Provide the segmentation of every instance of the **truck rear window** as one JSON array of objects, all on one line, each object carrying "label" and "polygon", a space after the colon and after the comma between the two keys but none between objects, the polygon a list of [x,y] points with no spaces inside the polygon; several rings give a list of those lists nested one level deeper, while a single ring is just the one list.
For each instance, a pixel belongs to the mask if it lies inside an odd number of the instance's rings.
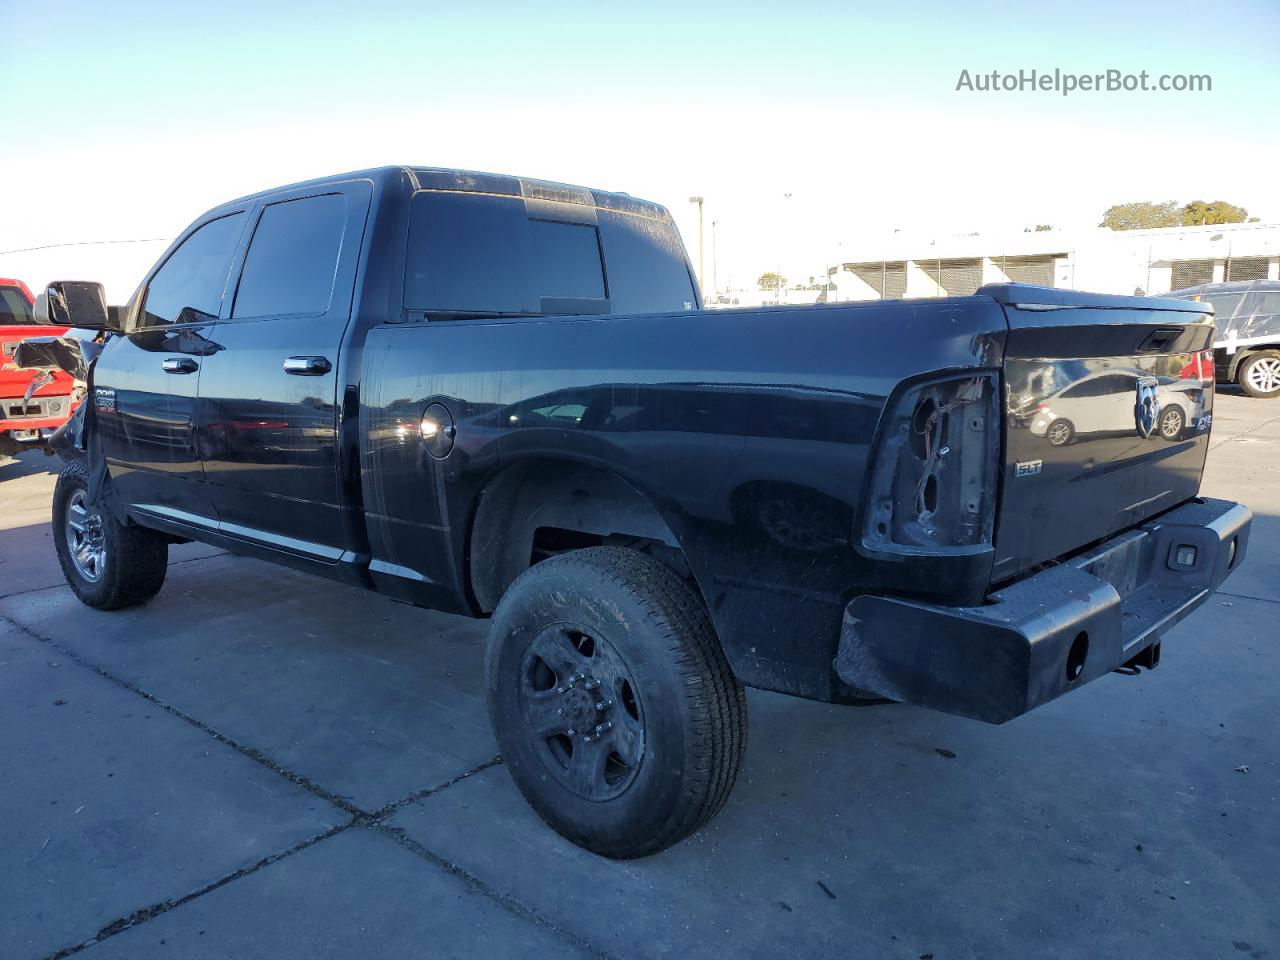
[{"label": "truck rear window", "polygon": [[[570,312],[652,313],[691,310],[697,302],[680,237],[669,221],[597,207],[597,224],[560,222],[529,215],[523,198],[462,192],[421,191],[412,200],[405,283],[405,304],[408,309],[477,315],[533,315]],[[587,305],[574,310],[565,302],[580,301]]]},{"label": "truck rear window", "polygon": [[26,325],[35,323],[30,307],[17,289],[10,287],[0,287],[0,325]]},{"label": "truck rear window", "polygon": [[544,300],[604,300],[606,296],[597,228],[593,225],[529,218],[522,198],[433,191],[416,193],[412,201],[404,300],[408,308],[482,315],[559,313],[554,305],[544,308]]}]

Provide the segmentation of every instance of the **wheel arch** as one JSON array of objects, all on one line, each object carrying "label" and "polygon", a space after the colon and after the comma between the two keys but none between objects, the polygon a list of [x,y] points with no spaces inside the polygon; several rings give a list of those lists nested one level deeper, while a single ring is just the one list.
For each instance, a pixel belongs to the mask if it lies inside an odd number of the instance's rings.
[{"label": "wheel arch", "polygon": [[1240,347],[1230,359],[1228,374],[1231,383],[1238,383],[1241,368],[1249,358],[1260,353],[1280,353],[1280,341],[1266,344],[1255,344],[1245,347]]},{"label": "wheel arch", "polygon": [[470,592],[480,612],[491,613],[511,583],[525,570],[546,556],[569,549],[608,544],[639,546],[696,583],[677,535],[648,494],[612,469],[564,458],[537,457],[510,464],[491,477],[479,493],[467,536],[466,569]]}]

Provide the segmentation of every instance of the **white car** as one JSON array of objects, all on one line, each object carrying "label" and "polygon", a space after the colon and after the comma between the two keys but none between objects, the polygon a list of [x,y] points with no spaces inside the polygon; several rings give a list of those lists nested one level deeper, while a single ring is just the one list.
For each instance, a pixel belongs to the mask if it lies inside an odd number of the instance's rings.
[{"label": "white car", "polygon": [[[1109,432],[1127,433],[1136,431],[1135,409],[1139,379],[1152,375],[1139,371],[1105,370],[1087,375],[1046,398],[1037,405],[1029,426],[1032,434],[1045,437],[1052,446],[1066,445],[1078,434]],[[1205,416],[1201,382],[1197,380],[1176,380],[1161,376],[1157,386],[1158,410],[1155,427],[1163,439],[1174,441],[1182,438],[1189,423],[1199,431]]]}]

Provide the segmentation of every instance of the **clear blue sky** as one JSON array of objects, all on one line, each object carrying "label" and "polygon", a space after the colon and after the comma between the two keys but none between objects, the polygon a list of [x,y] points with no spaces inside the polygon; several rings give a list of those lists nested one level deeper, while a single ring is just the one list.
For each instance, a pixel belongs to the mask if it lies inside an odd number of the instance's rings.
[{"label": "clear blue sky", "polygon": [[[1280,3],[1275,0],[1052,4],[917,2],[896,5],[818,2],[505,3],[364,2],[359,4],[118,2],[40,4],[0,0],[0,28],[7,41],[0,77],[6,113],[26,131],[22,141],[8,137],[0,168],[8,215],[0,222],[0,250],[39,241],[173,234],[203,208],[240,192],[353,167],[393,162],[472,166],[627,190],[670,204],[691,241],[687,195],[703,194],[743,272],[782,256],[814,258],[850,225],[942,230],[1096,219],[1109,203],[1135,199],[1230,199],[1279,220]],[[1031,68],[1212,74],[1211,94],[957,93],[958,72]],[[797,239],[790,254],[769,251],[783,220]],[[70,182],[82,193],[74,201],[49,198]]]},{"label": "clear blue sky", "polygon": [[[1280,84],[1280,5],[1273,0],[1213,3],[1088,0],[1066,4],[916,2],[901,4],[834,2],[641,2],[626,4],[571,2],[370,2],[352,4],[268,3],[80,2],[37,4],[3,0],[6,55],[0,70],[8,101],[33,120],[72,111],[91,128],[137,122],[141,110],[170,124],[287,111],[321,112],[446,97],[484,104],[498,97],[519,101],[667,97],[796,99],[835,105],[878,94],[902,102],[932,103],[954,86],[957,70],[1053,66],[1081,71],[1109,67],[1211,72],[1227,97],[1214,97],[1214,108],[1227,124],[1274,116]],[[1170,119],[1178,117],[1177,100],[1165,97],[1159,112]],[[1124,97],[1100,103],[1107,112],[1125,112]],[[57,123],[48,133],[61,140],[78,134]]]}]

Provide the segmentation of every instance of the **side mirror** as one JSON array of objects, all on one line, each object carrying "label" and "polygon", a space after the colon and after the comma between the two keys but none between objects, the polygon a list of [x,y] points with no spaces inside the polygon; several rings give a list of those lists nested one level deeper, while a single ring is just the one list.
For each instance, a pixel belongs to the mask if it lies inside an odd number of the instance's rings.
[{"label": "side mirror", "polygon": [[50,284],[44,293],[37,297],[33,312],[36,322],[41,324],[107,331],[117,331],[121,330],[119,311],[107,307],[104,288],[99,283],[82,281],[57,281]]}]

